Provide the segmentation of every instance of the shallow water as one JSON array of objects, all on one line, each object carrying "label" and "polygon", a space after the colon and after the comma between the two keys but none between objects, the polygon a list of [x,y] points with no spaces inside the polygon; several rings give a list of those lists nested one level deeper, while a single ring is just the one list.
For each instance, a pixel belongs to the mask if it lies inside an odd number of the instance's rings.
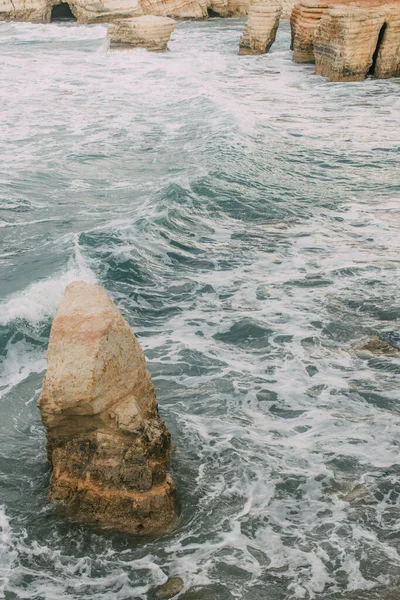
[{"label": "shallow water", "polygon": [[[107,52],[104,26],[0,24],[0,139],[1,249],[0,352],[3,360],[0,403],[0,598],[113,600],[148,599],[153,587],[176,573],[185,579],[184,599],[284,600],[289,599],[396,600],[400,583],[399,360],[392,357],[358,358],[351,347],[370,334],[396,337],[399,327],[400,126],[400,80],[331,85],[314,75],[312,66],[295,66],[290,60],[288,23],[282,24],[270,55],[238,58],[237,47],[244,21],[214,19],[206,23],[179,23],[165,55],[140,51]],[[51,321],[66,284],[77,278],[102,283],[140,337],[152,373],[162,414],[177,445],[173,465],[182,511],[180,527],[170,536],[146,541],[75,525],[54,514],[46,502],[49,471],[45,456],[45,439],[36,404],[46,364],[45,355]]]}]

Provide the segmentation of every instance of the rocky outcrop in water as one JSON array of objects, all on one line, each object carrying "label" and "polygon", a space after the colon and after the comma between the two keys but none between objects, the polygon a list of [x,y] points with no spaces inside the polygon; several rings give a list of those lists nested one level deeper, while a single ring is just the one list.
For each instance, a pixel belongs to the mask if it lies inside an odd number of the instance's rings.
[{"label": "rocky outcrop in water", "polygon": [[276,33],[278,28],[282,9],[279,2],[274,3],[269,0],[256,0],[258,1],[250,6],[248,19],[244,29],[244,32],[240,40],[240,45],[239,54],[262,54],[268,52],[276,37]]},{"label": "rocky outcrop in water", "polygon": [[380,78],[399,76],[400,70],[400,3],[383,0],[367,0],[360,2],[341,0],[300,0],[292,12],[291,22],[293,59],[299,63],[315,63],[318,74],[328,77],[330,81],[352,81],[364,79],[369,73]]},{"label": "rocky outcrop in water", "polygon": [[293,59],[298,63],[315,63],[313,42],[314,34],[324,11],[328,6],[327,0],[301,0],[293,9],[291,16],[291,48],[293,51]]},{"label": "rocky outcrop in water", "polygon": [[171,35],[177,24],[172,18],[150,15],[129,19],[124,19],[116,22],[108,27],[108,35],[111,47],[122,47],[126,46],[141,47],[145,48],[150,51],[162,51],[167,49],[167,45]]},{"label": "rocky outcrop in water", "polygon": [[53,468],[49,496],[69,515],[80,522],[96,523],[137,534],[164,531],[172,528],[176,520],[175,485],[167,470],[171,445],[169,433],[158,414],[158,406],[143,352],[135,336],[117,308],[99,286],[78,282],[68,286],[52,325],[47,356],[48,365],[39,402],[42,420],[46,428],[48,456]]},{"label": "rocky outcrop in water", "polygon": [[[390,72],[396,72],[396,66],[393,70],[393,63],[398,63],[399,59],[396,55],[396,39],[391,41],[395,43],[385,43],[385,36],[387,31],[385,6],[366,8],[361,8],[353,6],[338,6],[334,8],[328,8],[323,14],[314,35],[314,44],[315,66],[316,72],[332,81],[360,81],[366,78],[369,73],[377,76],[380,72],[376,65],[386,66],[386,77],[391,76]],[[394,9],[391,14],[400,16],[400,10]],[[398,35],[399,29],[395,27],[395,31]],[[377,60],[379,56],[379,64]]]}]

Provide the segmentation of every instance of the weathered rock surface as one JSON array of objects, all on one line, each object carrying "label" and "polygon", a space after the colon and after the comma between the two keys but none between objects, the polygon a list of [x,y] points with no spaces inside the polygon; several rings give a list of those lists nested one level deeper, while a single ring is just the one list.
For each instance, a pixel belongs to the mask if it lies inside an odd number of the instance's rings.
[{"label": "weathered rock surface", "polygon": [[[179,19],[202,19],[207,17],[207,7],[206,0],[80,0],[70,0],[68,5],[78,22],[86,24],[90,23],[107,22],[111,23],[124,18],[131,18],[146,15],[167,16]],[[52,8],[61,4],[60,0],[0,0],[0,20],[25,21],[40,23],[49,23],[52,19]]]},{"label": "weathered rock surface", "polygon": [[276,37],[276,33],[278,28],[282,9],[279,2],[274,3],[269,0],[256,0],[256,2],[250,6],[248,19],[245,26],[243,35],[240,40],[240,45],[239,54],[262,54],[268,52]]},{"label": "weathered rock surface", "polygon": [[364,79],[370,70],[376,77],[385,78],[399,75],[400,65],[400,2],[396,0],[301,0],[292,11],[291,22],[293,59],[299,63],[316,63],[316,46],[318,46],[318,60],[317,73],[326,75],[332,80],[357,80]]},{"label": "weathered rock surface", "polygon": [[379,34],[385,21],[384,14],[375,10],[367,10],[358,8],[342,7],[328,8],[324,13],[314,35],[314,49],[316,69],[317,74],[327,77],[331,81],[359,81],[365,79],[373,63],[373,56],[378,43]]},{"label": "weathered rock surface", "polygon": [[162,51],[166,49],[171,35],[177,24],[172,18],[150,15],[127,19],[123,19],[112,24],[108,28],[108,35],[111,47],[122,47],[126,46],[141,47],[151,51]]},{"label": "weathered rock surface", "polygon": [[135,336],[117,308],[99,286],[77,282],[68,286],[52,325],[47,356],[48,365],[39,402],[42,420],[46,428],[48,456],[53,468],[50,484],[49,498],[59,503],[67,514],[79,521],[106,525],[123,531],[140,534],[170,530],[176,521],[175,485],[168,472],[170,436],[163,422],[158,415],[158,406],[143,352]]},{"label": "weathered rock surface", "polygon": [[385,12],[385,26],[382,32],[381,42],[376,56],[376,60],[373,73],[375,77],[380,78],[400,77],[400,6],[390,5]]},{"label": "weathered rock surface", "polygon": [[328,6],[328,0],[301,0],[293,9],[291,16],[291,48],[293,51],[293,59],[298,63],[315,63],[314,54],[313,41],[315,30],[318,25],[324,11]]},{"label": "weathered rock surface", "polygon": [[207,18],[207,7],[206,0],[140,0],[144,14],[162,16],[166,16],[175,19],[180,19],[199,20]]},{"label": "weathered rock surface", "polygon": [[[131,18],[146,15],[166,16],[176,19],[204,19],[208,16],[233,17],[243,17],[247,15],[251,0],[95,0],[70,0],[67,4],[79,23],[90,23],[107,22],[112,23],[123,18]],[[49,23],[52,19],[52,13],[53,7],[64,3],[60,0],[0,0],[0,20],[28,21],[40,23]],[[289,18],[295,0],[264,0],[272,4],[278,2],[282,7],[282,18]]]}]

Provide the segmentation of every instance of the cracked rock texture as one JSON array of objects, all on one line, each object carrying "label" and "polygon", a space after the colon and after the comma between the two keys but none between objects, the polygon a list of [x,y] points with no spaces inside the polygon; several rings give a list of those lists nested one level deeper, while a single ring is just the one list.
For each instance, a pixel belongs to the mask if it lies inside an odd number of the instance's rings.
[{"label": "cracked rock texture", "polygon": [[42,420],[46,428],[48,457],[53,467],[50,484],[49,499],[58,503],[64,512],[78,521],[109,526],[125,532],[143,534],[170,530],[176,522],[175,484],[168,472],[169,457],[171,445],[169,433],[160,417],[150,374],[146,368],[145,358],[139,343],[119,311],[101,287],[79,281],[68,286],[55,316],[51,330],[47,358],[48,365],[39,402]]}]

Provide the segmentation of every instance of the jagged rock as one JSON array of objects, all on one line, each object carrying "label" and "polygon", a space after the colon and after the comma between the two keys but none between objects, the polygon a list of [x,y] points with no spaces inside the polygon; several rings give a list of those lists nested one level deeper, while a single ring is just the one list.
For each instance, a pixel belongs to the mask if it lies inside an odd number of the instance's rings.
[{"label": "jagged rock", "polygon": [[280,17],[282,10],[281,6],[278,2],[274,3],[269,0],[258,0],[250,6],[248,19],[242,36],[240,40],[240,45],[239,54],[262,54],[268,52],[272,44],[275,40],[277,30],[279,25]]},{"label": "jagged rock", "polygon": [[159,415],[154,390],[141,347],[122,315],[100,286],[77,282],[68,286],[55,316],[51,330],[47,358],[48,365],[39,402],[42,420],[46,428],[48,456],[53,468],[50,484],[49,498],[59,503],[67,514],[79,521],[106,525],[123,531],[140,534],[171,529],[176,522],[175,483],[167,472],[171,445],[169,433]]},{"label": "jagged rock", "polygon": [[381,42],[378,49],[374,70],[374,77],[381,78],[400,77],[400,6],[389,6],[385,14],[385,25],[382,31]]},{"label": "jagged rock", "polygon": [[368,10],[355,7],[340,6],[333,8],[328,8],[323,14],[314,36],[314,49],[316,69],[317,74],[327,77],[331,81],[359,81],[365,79],[373,62],[373,56],[378,43],[379,35],[385,20],[384,13],[376,10]]},{"label": "jagged rock", "polygon": [[145,48],[151,51],[162,51],[166,49],[169,40],[172,33],[175,28],[176,22],[171,18],[151,15],[148,15],[135,18],[120,20],[108,27],[108,35],[111,47],[132,46]]}]

